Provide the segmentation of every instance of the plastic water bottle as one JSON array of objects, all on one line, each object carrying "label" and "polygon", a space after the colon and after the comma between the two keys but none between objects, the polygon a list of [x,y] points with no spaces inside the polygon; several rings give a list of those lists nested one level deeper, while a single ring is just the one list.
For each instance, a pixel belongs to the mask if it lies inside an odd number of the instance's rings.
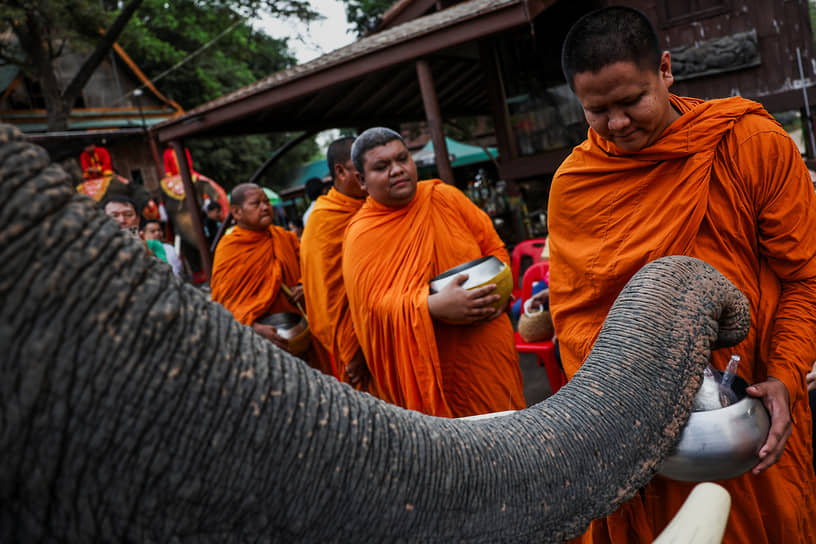
[{"label": "plastic water bottle", "polygon": [[720,402],[722,407],[728,406],[738,401],[737,396],[731,386],[736,375],[738,366],[741,359],[739,355],[734,354],[731,357],[722,376],[719,386],[720,394]]}]

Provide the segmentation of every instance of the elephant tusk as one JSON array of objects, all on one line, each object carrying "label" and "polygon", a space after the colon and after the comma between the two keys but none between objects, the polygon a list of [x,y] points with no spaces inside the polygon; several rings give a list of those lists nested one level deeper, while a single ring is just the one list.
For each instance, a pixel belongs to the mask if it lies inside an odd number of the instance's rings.
[{"label": "elephant tusk", "polygon": [[720,544],[727,524],[731,501],[729,493],[722,486],[707,482],[695,486],[678,512],[669,524],[654,541],[653,544]]}]

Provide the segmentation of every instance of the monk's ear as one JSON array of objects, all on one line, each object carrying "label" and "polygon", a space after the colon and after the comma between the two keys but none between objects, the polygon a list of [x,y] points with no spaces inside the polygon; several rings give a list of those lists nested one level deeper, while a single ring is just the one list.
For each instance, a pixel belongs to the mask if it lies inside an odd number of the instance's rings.
[{"label": "monk's ear", "polygon": [[242,218],[242,210],[241,206],[234,205],[230,205],[230,212],[233,218],[237,221],[241,220]]},{"label": "monk's ear", "polygon": [[666,88],[669,88],[673,83],[674,79],[673,75],[671,71],[671,59],[669,51],[664,51],[661,56],[660,63],[660,76],[662,81]]},{"label": "monk's ear", "polygon": [[361,188],[363,190],[367,191],[367,189],[363,175],[358,171],[354,171],[354,178]]}]

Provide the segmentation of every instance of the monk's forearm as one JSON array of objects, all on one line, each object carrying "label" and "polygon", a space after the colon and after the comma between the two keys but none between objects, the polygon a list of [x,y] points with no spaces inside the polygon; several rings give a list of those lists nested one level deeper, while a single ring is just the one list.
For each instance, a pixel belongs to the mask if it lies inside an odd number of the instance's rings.
[{"label": "monk's forearm", "polygon": [[768,376],[777,378],[785,384],[789,392],[792,404],[806,394],[805,375],[811,368],[816,357],[816,278],[795,282],[783,283],[782,292],[774,319],[770,360],[768,362]]}]

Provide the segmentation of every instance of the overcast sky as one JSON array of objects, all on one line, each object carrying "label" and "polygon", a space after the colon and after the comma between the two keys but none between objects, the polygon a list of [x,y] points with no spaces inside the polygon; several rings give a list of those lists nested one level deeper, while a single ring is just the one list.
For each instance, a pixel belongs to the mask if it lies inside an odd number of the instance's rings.
[{"label": "overcast sky", "polygon": [[354,39],[347,22],[344,5],[337,0],[310,0],[311,7],[326,18],[308,25],[292,20],[281,20],[266,16],[261,18],[257,26],[273,37],[289,37],[289,45],[300,64],[304,63],[328,52],[351,43]]}]

